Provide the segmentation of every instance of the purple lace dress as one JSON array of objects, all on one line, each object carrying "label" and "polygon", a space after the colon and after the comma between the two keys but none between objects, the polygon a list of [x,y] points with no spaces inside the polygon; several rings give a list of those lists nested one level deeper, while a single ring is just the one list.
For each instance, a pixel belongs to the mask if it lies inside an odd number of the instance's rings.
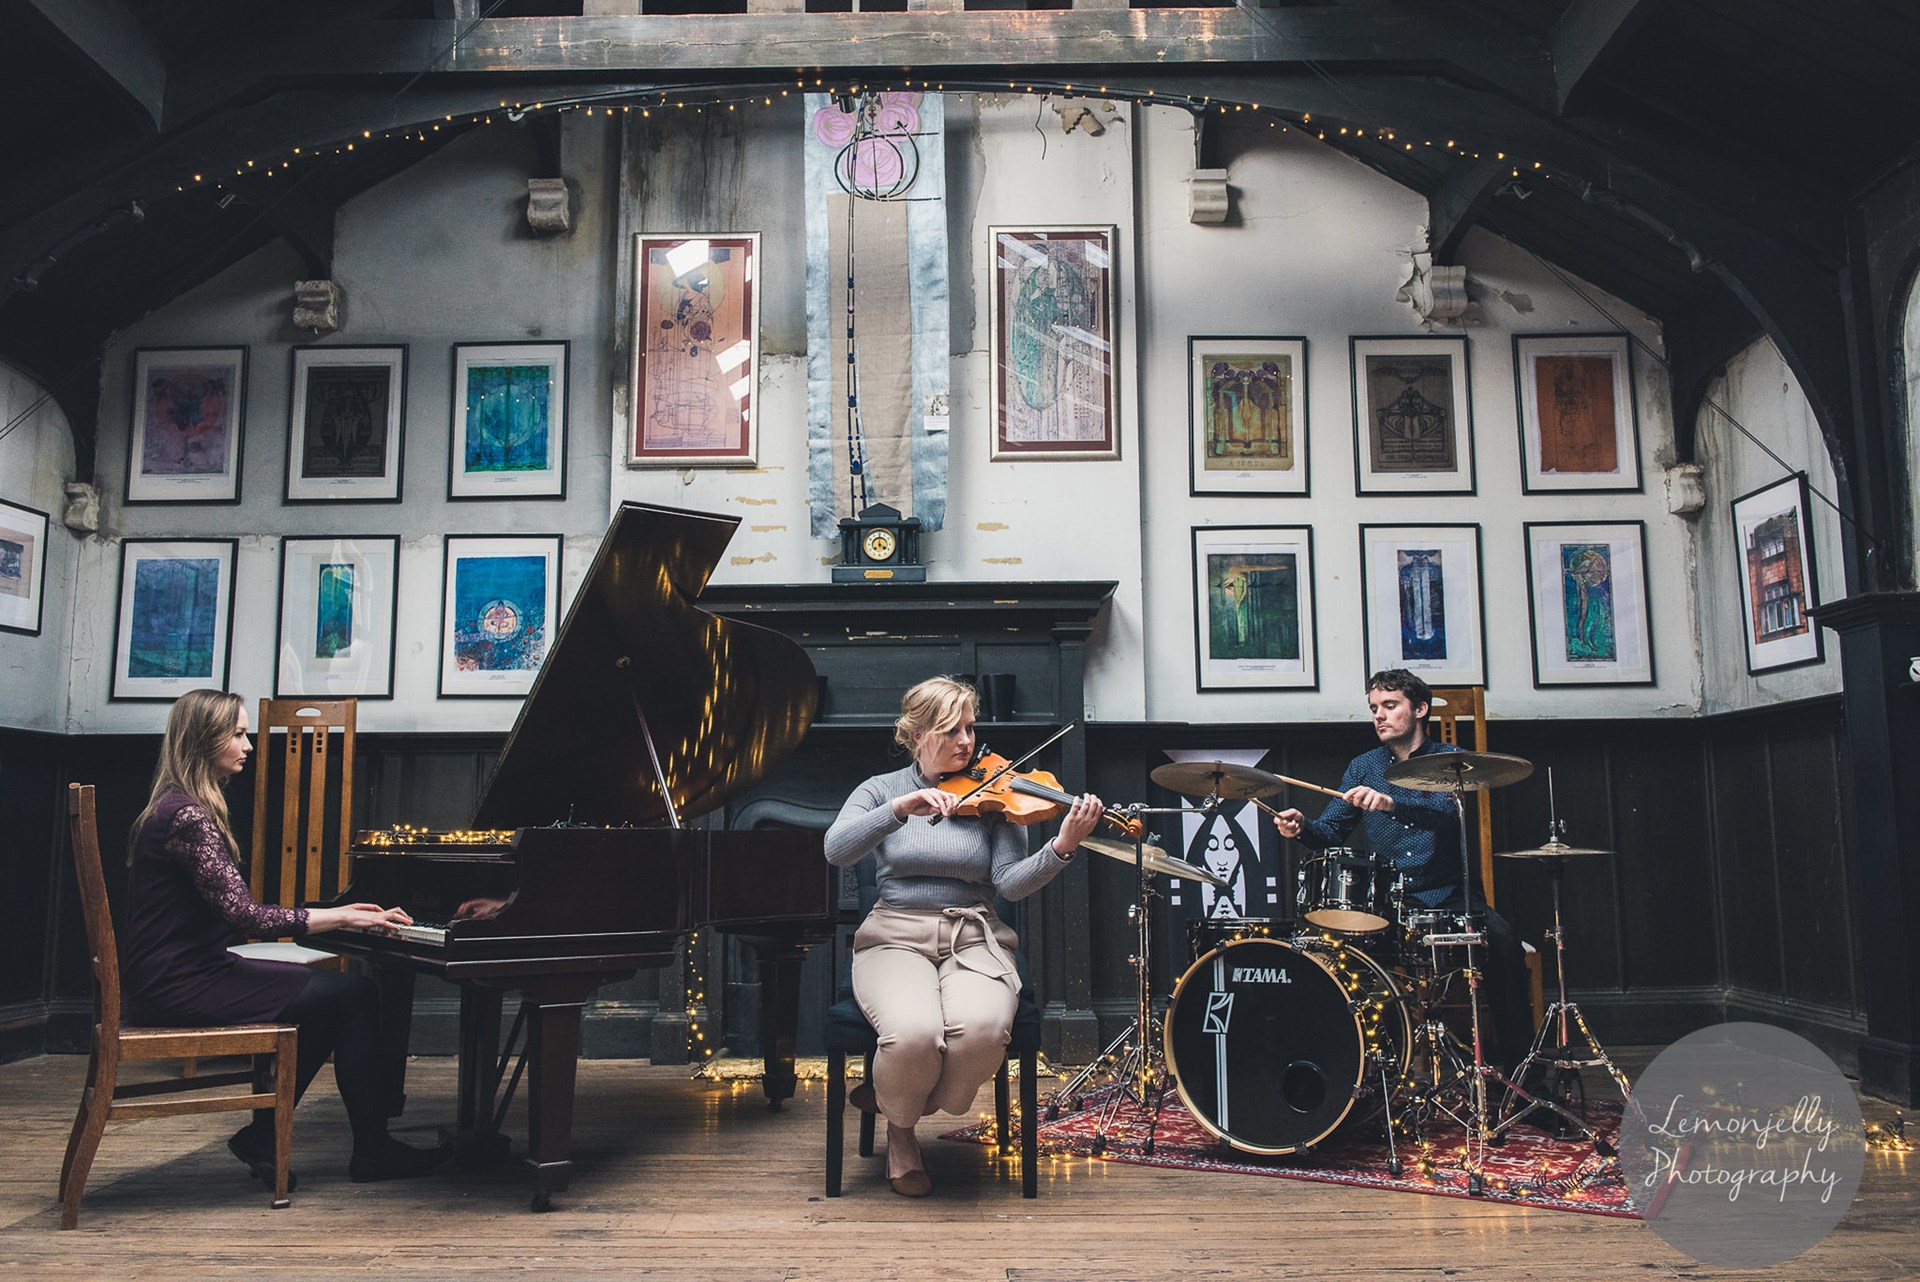
[{"label": "purple lace dress", "polygon": [[306,986],[309,969],[298,964],[241,958],[226,950],[237,934],[260,937],[306,934],[307,910],[259,905],[252,897],[212,818],[186,794],[169,793],[158,803],[136,837],[130,869],[128,922],[122,942],[122,993],[126,1022],[140,1027],[196,1026],[273,1021]]}]

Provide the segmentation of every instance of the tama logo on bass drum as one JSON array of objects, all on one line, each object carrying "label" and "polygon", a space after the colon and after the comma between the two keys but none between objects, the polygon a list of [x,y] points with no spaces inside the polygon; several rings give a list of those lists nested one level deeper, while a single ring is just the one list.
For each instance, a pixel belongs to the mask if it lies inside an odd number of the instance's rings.
[{"label": "tama logo on bass drum", "polygon": [[1287,970],[1281,967],[1249,967],[1237,966],[1232,969],[1231,982],[1238,984],[1289,984],[1293,983]]}]

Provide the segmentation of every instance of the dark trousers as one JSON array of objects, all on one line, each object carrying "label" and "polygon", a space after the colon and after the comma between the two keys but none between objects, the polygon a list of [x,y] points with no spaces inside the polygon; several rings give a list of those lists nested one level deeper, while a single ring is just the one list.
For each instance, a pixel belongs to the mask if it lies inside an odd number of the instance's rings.
[{"label": "dark trousers", "polygon": [[[1493,1045],[1485,1047],[1486,1061],[1511,1071],[1531,1047],[1534,1031],[1523,945],[1507,919],[1476,896],[1472,902],[1473,911],[1483,916],[1486,945],[1475,949],[1475,959],[1482,972],[1480,999],[1482,1017],[1490,1025]],[[1442,969],[1465,966],[1464,948],[1454,947],[1442,950]],[[1444,906],[1444,911],[1460,912],[1461,902],[1457,898]]]},{"label": "dark trousers", "polygon": [[[278,1015],[279,1020],[298,1025],[296,1099],[301,1097],[330,1055],[334,1058],[336,1084],[347,1111],[356,1146],[385,1137],[388,1113],[382,1059],[379,992],[373,981],[363,976],[316,968],[310,974],[305,987]],[[272,1111],[255,1111],[253,1129],[269,1141],[272,1133]]]}]

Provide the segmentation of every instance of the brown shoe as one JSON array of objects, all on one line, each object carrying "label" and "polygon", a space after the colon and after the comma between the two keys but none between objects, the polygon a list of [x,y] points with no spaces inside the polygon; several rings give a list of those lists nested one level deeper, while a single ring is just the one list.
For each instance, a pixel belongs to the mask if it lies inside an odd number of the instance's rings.
[{"label": "brown shoe", "polygon": [[895,1193],[904,1197],[919,1198],[928,1196],[932,1190],[931,1178],[924,1169],[914,1169],[898,1176],[889,1176],[889,1184]]},{"label": "brown shoe", "polygon": [[879,1110],[872,1082],[863,1081],[854,1087],[847,1095],[848,1102],[859,1111],[870,1114],[878,1114]]}]

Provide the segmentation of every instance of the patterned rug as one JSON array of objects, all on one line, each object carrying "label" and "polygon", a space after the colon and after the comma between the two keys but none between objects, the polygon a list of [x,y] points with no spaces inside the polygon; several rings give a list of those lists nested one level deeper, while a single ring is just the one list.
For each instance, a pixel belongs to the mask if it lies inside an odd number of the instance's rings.
[{"label": "patterned rug", "polygon": [[[1377,1123],[1351,1127],[1353,1135],[1336,1134],[1309,1155],[1271,1156],[1241,1152],[1215,1137],[1194,1119],[1177,1096],[1170,1094],[1160,1115],[1151,1156],[1143,1151],[1148,1117],[1130,1098],[1120,1097],[1103,1146],[1096,1143],[1103,1116],[1114,1103],[1118,1088],[1108,1087],[1087,1096],[1080,1110],[1040,1124],[1038,1143],[1041,1152],[1100,1157],[1113,1162],[1305,1180],[1459,1197],[1640,1219],[1630,1206],[1617,1159],[1600,1157],[1585,1141],[1561,1142],[1525,1125],[1515,1128],[1502,1146],[1487,1148],[1484,1192],[1469,1194],[1463,1130],[1446,1120],[1431,1128],[1426,1145],[1401,1144],[1402,1175],[1389,1174],[1387,1145]],[[1609,1144],[1618,1140],[1621,1107],[1596,1101],[1589,1106],[1588,1121]],[[991,1121],[945,1133],[941,1138],[959,1142],[991,1143]]]}]

